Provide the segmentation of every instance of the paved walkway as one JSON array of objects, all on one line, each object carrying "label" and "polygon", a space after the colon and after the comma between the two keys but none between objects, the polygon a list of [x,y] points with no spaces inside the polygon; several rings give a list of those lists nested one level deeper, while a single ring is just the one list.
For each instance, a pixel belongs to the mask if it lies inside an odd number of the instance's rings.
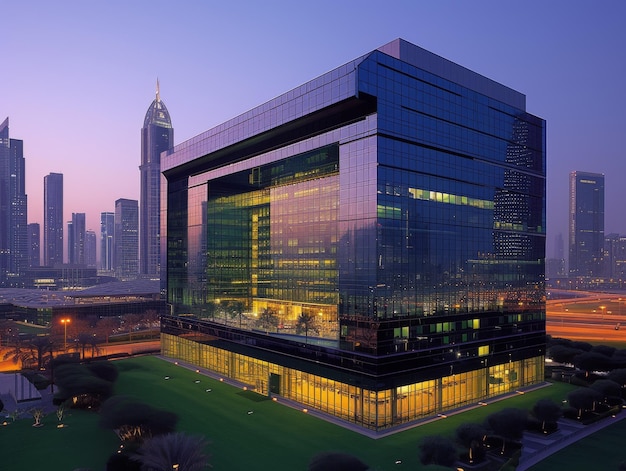
[{"label": "paved walkway", "polygon": [[608,417],[589,425],[584,425],[572,420],[562,419],[558,421],[558,431],[552,434],[545,436],[537,433],[525,432],[522,442],[523,443],[522,454],[516,471],[525,471],[549,456],[562,449],[594,433],[621,420],[626,419],[626,413],[624,411],[614,416]]}]

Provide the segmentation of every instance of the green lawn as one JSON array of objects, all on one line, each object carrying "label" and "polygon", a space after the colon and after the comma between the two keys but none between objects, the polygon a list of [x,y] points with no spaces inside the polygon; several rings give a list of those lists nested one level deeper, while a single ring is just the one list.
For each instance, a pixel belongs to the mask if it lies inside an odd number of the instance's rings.
[{"label": "green lawn", "polygon": [[[573,387],[560,383],[532,392],[477,408],[387,437],[375,440],[319,419],[303,412],[279,404],[259,395],[233,387],[155,357],[142,357],[116,361],[121,373],[116,386],[116,393],[137,397],[157,407],[176,412],[179,416],[178,430],[206,436],[210,442],[211,462],[214,470],[305,470],[311,457],[321,451],[338,450],[358,456],[374,470],[399,470],[396,460],[401,460],[403,469],[423,469],[418,460],[418,443],[423,436],[438,434],[452,435],[459,424],[466,422],[481,422],[487,415],[505,407],[531,408],[540,397],[550,397],[559,403]],[[48,471],[67,471],[81,466],[96,471],[103,471],[108,455],[116,450],[118,443],[113,432],[98,429],[97,415],[84,412],[74,412],[67,419],[68,428],[56,429],[56,415],[44,418],[44,427],[32,428],[30,419],[24,419],[6,427],[0,427],[0,469],[44,469]]]}]

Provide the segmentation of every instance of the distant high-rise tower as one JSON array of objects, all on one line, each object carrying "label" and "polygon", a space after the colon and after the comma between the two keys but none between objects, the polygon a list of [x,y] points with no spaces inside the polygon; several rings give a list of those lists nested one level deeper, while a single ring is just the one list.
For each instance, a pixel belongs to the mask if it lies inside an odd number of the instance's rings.
[{"label": "distant high-rise tower", "polygon": [[24,273],[28,266],[27,215],[27,197],[25,191],[25,161],[23,155],[23,140],[9,139],[9,117],[0,126],[0,286],[21,286]]},{"label": "distant high-rise tower", "polygon": [[27,227],[28,237],[29,267],[40,267],[40,227],[39,223],[29,223]]},{"label": "distant high-rise tower", "polygon": [[112,271],[114,268],[113,262],[114,254],[113,238],[114,238],[114,212],[101,212],[100,247],[100,269],[107,271]]},{"label": "distant high-rise tower", "polygon": [[44,177],[44,264],[51,267],[63,263],[63,174],[57,173],[51,173]]},{"label": "distant high-rise tower", "polygon": [[114,264],[116,276],[122,280],[129,280],[137,278],[139,265],[138,256],[138,204],[137,200],[123,199],[117,199],[115,203],[114,250],[115,251]]},{"label": "distant high-rise tower", "polygon": [[86,220],[86,216],[85,213],[72,213],[72,219],[71,223],[68,223],[68,260],[70,264],[82,265],[86,265],[85,254]]},{"label": "distant high-rise tower", "polygon": [[140,197],[140,274],[151,276],[160,276],[160,187],[161,183],[160,164],[160,154],[173,146],[173,130],[169,112],[160,97],[159,84],[157,79],[156,96],[146,113],[141,134]]},{"label": "distant high-rise tower", "polygon": [[85,233],[85,263],[87,267],[92,268],[96,268],[97,264],[96,247],[97,244],[96,239],[96,233],[92,230],[87,230]]},{"label": "distant high-rise tower", "polygon": [[604,174],[575,171],[570,173],[569,227],[569,274],[574,277],[581,276],[601,276],[603,272],[604,224]]}]

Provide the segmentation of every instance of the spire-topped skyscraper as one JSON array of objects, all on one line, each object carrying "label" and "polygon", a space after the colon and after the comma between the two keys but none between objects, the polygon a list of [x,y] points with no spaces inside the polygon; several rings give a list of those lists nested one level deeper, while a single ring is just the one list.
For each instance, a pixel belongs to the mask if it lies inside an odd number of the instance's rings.
[{"label": "spire-topped skyscraper", "polygon": [[169,113],[161,98],[158,78],[156,85],[156,96],[146,113],[141,133],[141,164],[139,168],[141,177],[140,192],[140,274],[148,276],[160,276],[160,186],[161,182],[160,165],[160,154],[173,146],[173,129]]}]

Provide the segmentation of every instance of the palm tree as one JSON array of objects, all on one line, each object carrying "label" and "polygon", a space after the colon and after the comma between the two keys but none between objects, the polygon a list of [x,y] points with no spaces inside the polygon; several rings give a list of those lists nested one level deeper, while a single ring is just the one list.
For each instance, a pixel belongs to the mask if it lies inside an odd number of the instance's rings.
[{"label": "palm tree", "polygon": [[302,313],[298,318],[296,324],[296,333],[298,334],[305,333],[305,343],[308,339],[308,331],[310,330],[316,333],[319,333],[319,329],[317,324],[317,320],[314,314]]},{"label": "palm tree", "polygon": [[278,317],[273,309],[269,308],[265,308],[259,316],[257,321],[257,325],[264,330],[269,331],[270,328],[277,328],[279,321]]},{"label": "palm tree", "polygon": [[52,360],[52,353],[56,346],[56,342],[53,341],[49,335],[39,335],[34,337],[27,342],[28,347],[31,353],[31,358],[35,359],[37,363],[37,369],[40,370],[44,367],[44,361],[47,353],[49,353],[51,357],[47,360]]},{"label": "palm tree", "polygon": [[148,471],[170,471],[173,469],[180,471],[197,471],[206,469],[209,465],[209,458],[205,451],[209,443],[202,436],[191,436],[181,432],[155,436],[147,440],[141,445],[136,454],[132,456],[132,459],[141,463],[141,469]]},{"label": "palm tree", "polygon": [[22,368],[29,367],[35,362],[35,358],[33,357],[32,353],[27,344],[27,340],[21,337],[18,332],[14,332],[8,340],[9,350],[3,355],[3,359],[6,360],[10,359],[15,365],[20,364]]}]

